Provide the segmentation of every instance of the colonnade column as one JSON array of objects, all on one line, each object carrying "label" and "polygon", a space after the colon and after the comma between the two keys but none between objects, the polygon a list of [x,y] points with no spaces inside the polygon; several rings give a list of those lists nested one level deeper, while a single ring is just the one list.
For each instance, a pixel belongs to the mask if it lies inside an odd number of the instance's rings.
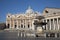
[{"label": "colonnade column", "polygon": [[52,30],[55,30],[55,25],[54,20],[53,18],[53,23],[54,29]]},{"label": "colonnade column", "polygon": [[31,29],[31,20],[29,20],[29,25],[30,25],[29,29]]},{"label": "colonnade column", "polygon": [[32,22],[32,30],[35,30],[34,23],[33,25],[34,21],[33,19]]},{"label": "colonnade column", "polygon": [[[43,29],[47,30],[46,29],[46,25],[48,24],[44,25],[43,24]],[[43,21],[44,23],[44,18]]]},{"label": "colonnade column", "polygon": [[24,27],[24,18],[23,20],[23,29]]},{"label": "colonnade column", "polygon": [[26,28],[26,18],[25,20],[25,30]]},{"label": "colonnade column", "polygon": [[58,19],[57,17],[57,25],[59,31],[59,26]]},{"label": "colonnade column", "polygon": [[21,29],[21,20],[19,21],[20,23],[20,25],[19,25]]},{"label": "colonnade column", "polygon": [[[30,20],[30,29],[32,29],[32,20]],[[33,23],[33,25],[34,25],[34,24]]]},{"label": "colonnade column", "polygon": [[51,19],[49,19],[50,27],[50,31],[51,29]]},{"label": "colonnade column", "polygon": [[11,21],[10,19],[10,24],[9,28],[11,28]]},{"label": "colonnade column", "polygon": [[17,30],[18,28],[18,19],[17,21]]},{"label": "colonnade column", "polygon": [[14,19],[13,22],[13,29],[14,27],[15,23],[14,25]]}]

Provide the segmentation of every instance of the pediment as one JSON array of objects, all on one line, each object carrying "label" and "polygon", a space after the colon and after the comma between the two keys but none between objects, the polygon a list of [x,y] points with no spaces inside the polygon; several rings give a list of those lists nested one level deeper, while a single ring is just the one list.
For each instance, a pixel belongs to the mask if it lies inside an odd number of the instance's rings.
[{"label": "pediment", "polygon": [[21,16],[18,16],[19,19]]},{"label": "pediment", "polygon": [[17,15],[17,18],[21,18],[23,16],[21,15]]}]

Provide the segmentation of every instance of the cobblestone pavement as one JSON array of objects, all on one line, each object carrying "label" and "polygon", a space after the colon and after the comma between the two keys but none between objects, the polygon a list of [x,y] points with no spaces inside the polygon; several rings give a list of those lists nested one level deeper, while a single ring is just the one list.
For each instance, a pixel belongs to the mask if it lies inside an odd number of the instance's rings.
[{"label": "cobblestone pavement", "polygon": [[[60,38],[50,38],[46,37],[48,38],[38,37],[26,37],[22,36],[22,38],[20,34],[18,37],[18,31],[13,31],[15,32],[11,31],[1,31],[0,34],[0,40],[60,40]],[[20,31],[19,34],[21,33]]]},{"label": "cobblestone pavement", "polygon": [[60,38],[27,38],[25,37],[26,38],[21,37],[23,38],[14,38],[10,37],[12,38],[4,37],[6,38],[0,38],[0,40],[60,40]]}]

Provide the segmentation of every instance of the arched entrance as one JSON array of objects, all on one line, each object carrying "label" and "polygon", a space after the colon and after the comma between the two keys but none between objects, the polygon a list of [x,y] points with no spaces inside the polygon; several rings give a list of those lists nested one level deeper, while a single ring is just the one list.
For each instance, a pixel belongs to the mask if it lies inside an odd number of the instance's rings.
[{"label": "arched entrance", "polygon": [[17,26],[18,25],[15,25],[15,29]]},{"label": "arched entrance", "polygon": [[8,24],[7,28],[9,28],[10,24]]}]

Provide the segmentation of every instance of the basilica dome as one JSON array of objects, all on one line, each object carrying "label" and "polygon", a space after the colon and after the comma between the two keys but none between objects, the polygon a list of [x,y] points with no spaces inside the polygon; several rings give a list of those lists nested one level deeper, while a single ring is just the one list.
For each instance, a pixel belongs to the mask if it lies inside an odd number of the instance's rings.
[{"label": "basilica dome", "polygon": [[30,5],[26,11],[26,14],[30,14],[34,12],[31,8]]}]

